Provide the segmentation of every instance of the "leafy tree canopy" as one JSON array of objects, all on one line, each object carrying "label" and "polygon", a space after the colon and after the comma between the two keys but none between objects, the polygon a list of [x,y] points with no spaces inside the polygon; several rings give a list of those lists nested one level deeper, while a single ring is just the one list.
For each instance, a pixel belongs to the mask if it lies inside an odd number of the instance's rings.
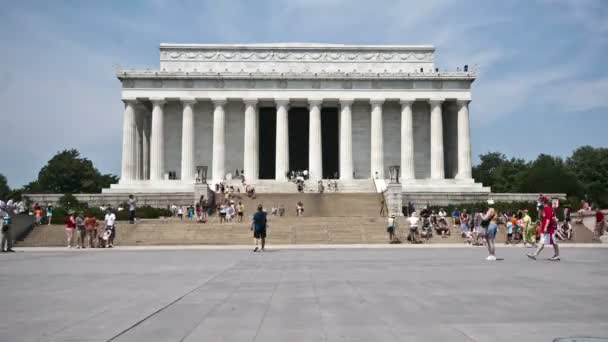
[{"label": "leafy tree canopy", "polygon": [[7,178],[2,174],[0,174],[0,199],[4,200],[8,199],[9,196],[11,192],[10,188],[8,185]]},{"label": "leafy tree canopy", "polygon": [[110,174],[102,174],[94,167],[92,162],[86,158],[80,157],[80,153],[74,149],[62,151],[53,156],[44,167],[40,170],[37,180],[30,183],[24,187],[27,192],[58,193],[96,193],[100,192],[102,188],[106,188],[118,181],[117,177]]}]

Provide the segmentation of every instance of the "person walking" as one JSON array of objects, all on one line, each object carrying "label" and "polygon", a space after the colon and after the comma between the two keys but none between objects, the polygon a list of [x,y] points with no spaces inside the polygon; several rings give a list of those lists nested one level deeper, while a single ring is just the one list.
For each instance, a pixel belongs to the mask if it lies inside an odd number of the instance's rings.
[{"label": "person walking", "polygon": [[72,244],[75,227],[75,220],[74,213],[73,211],[69,211],[66,220],[65,225],[66,223],[66,229],[65,227],[67,242],[67,247],[70,248],[72,247]]},{"label": "person walking", "polygon": [[523,214],[522,223],[523,221],[523,233],[524,247],[532,246],[530,247],[536,247],[536,233],[534,225],[532,222],[531,218],[527,209],[524,209]]},{"label": "person walking", "polygon": [[485,229],[486,244],[489,254],[486,260],[491,261],[496,261],[495,250],[495,239],[497,232],[497,222],[496,217],[497,217],[495,209],[493,208],[494,202],[491,198],[488,202],[489,207],[485,214],[482,218],[481,226]]},{"label": "person walking", "polygon": [[554,235],[556,226],[556,222],[554,218],[553,210],[548,201],[547,197],[543,196],[541,200],[544,204],[543,208],[542,208],[541,233],[540,243],[535,253],[528,253],[527,256],[531,259],[536,260],[539,254],[544,248],[544,244],[549,244],[553,245],[554,251],[554,256],[548,260],[556,261],[560,261],[559,248],[556,240]]},{"label": "person walking", "polygon": [[85,244],[86,232],[85,222],[83,216],[81,212],[79,212],[76,216],[75,222],[77,235],[77,249],[84,248],[85,248]]},{"label": "person walking", "polygon": [[385,209],[386,207],[384,196],[385,195],[381,194],[380,204],[381,206],[379,215],[383,217],[386,214],[384,213],[388,210]]},{"label": "person walking", "polygon": [[3,252],[16,252],[12,248],[13,241],[12,236],[12,219],[8,209],[0,207],[0,220],[1,234],[2,234],[1,238],[0,251]]},{"label": "person walking", "polygon": [[134,224],[136,219],[136,200],[134,197],[134,195],[130,194],[132,195],[129,195],[128,205],[129,209],[129,222],[130,224]]},{"label": "person walking", "polygon": [[262,204],[258,205],[256,213],[253,215],[251,228],[253,232],[255,243],[255,248],[252,252],[264,251],[265,249],[266,230],[267,224],[267,214],[264,212]]}]

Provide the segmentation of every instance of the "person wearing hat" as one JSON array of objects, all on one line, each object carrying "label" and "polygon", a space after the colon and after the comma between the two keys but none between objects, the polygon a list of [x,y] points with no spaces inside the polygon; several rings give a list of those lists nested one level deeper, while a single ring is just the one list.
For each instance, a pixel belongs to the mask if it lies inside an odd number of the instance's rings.
[{"label": "person wearing hat", "polygon": [[555,238],[556,220],[554,219],[554,215],[553,210],[549,202],[548,197],[542,196],[541,200],[544,205],[542,210],[541,231],[541,236],[540,243],[535,253],[528,253],[527,256],[531,259],[535,260],[539,254],[543,249],[545,244],[551,244],[554,249],[554,256],[548,260],[556,261],[560,261],[559,247]]},{"label": "person wearing hat", "polygon": [[497,260],[495,254],[495,239],[497,231],[496,212],[493,207],[494,203],[494,200],[490,199],[487,202],[489,207],[482,219],[481,225],[484,230],[485,228],[486,245],[488,249],[489,255],[485,260],[492,261]]},{"label": "person wearing hat", "polygon": [[255,248],[252,252],[264,251],[265,249],[266,230],[267,222],[267,213],[263,209],[263,205],[259,204],[256,212],[253,216],[251,229],[252,229],[255,241]]},{"label": "person wearing hat", "polygon": [[67,247],[70,248],[72,247],[72,243],[74,232],[76,225],[74,214],[74,210],[70,210],[69,212],[68,210],[68,215],[65,222],[66,225],[65,232],[66,230]]},{"label": "person wearing hat", "polygon": [[395,232],[396,225],[395,214],[390,214],[387,220],[387,231],[389,235],[389,243],[395,243],[399,240],[396,239]]}]

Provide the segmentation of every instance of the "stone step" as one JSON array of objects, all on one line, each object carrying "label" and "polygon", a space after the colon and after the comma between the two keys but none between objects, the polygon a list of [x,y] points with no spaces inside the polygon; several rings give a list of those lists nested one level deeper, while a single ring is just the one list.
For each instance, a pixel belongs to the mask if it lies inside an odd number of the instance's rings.
[{"label": "stone step", "polygon": [[[269,217],[268,242],[275,244],[366,244],[387,243],[385,218],[337,217]],[[239,245],[252,243],[252,234],[249,223],[195,223],[173,219],[166,220],[143,220],[133,225],[123,222],[118,223],[116,243],[120,245],[187,245],[198,244],[221,245]],[[18,242],[18,246],[66,246],[65,228],[60,225],[36,227],[24,241]],[[434,234],[433,238],[424,243],[452,243],[463,244],[464,240],[456,227],[452,227],[450,236],[443,238]],[[592,234],[584,225],[575,225],[573,242],[591,242]],[[409,228],[399,219],[397,236],[405,243]],[[504,227],[500,227],[497,239],[497,243],[504,243],[506,236]]]}]

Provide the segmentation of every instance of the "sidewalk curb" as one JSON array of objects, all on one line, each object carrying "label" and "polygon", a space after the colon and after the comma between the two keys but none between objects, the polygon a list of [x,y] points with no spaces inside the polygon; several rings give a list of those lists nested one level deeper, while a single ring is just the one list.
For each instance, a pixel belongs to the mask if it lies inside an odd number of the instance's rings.
[{"label": "sidewalk curb", "polygon": [[[253,245],[172,245],[168,246],[116,246],[111,249],[107,249],[89,248],[81,249],[61,247],[14,247],[15,251],[28,252],[99,252],[108,252],[114,250],[124,251],[183,250],[248,250],[253,248]],[[404,244],[303,244],[299,245],[293,244],[287,245],[268,245],[268,250],[287,249],[292,249],[296,250],[303,249],[439,249],[443,248],[476,249],[481,249],[485,250],[485,246],[472,246],[464,244],[422,244],[418,245]],[[608,248],[608,244],[588,243],[571,243],[567,244],[560,244],[560,248]],[[497,249],[509,248],[525,250],[533,250],[533,248],[524,248],[523,246],[503,245],[496,245]]]}]

